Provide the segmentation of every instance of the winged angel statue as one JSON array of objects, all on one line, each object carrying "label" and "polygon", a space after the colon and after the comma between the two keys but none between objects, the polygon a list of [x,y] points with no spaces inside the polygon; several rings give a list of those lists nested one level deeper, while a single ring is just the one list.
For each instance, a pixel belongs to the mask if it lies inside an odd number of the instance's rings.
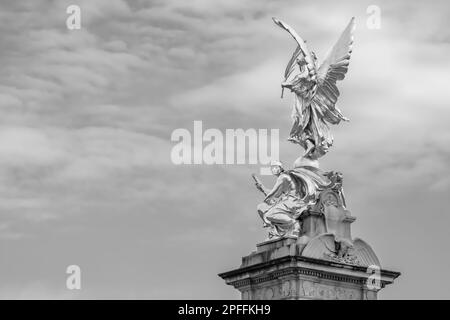
[{"label": "winged angel statue", "polygon": [[280,20],[273,18],[274,23],[288,32],[297,42],[297,47],[287,65],[282,84],[282,98],[285,87],[294,93],[294,103],[292,112],[293,124],[288,141],[299,144],[306,150],[300,159],[316,160],[325,154],[334,142],[328,124],[338,124],[342,121],[348,121],[337,107],[336,103],[340,93],[335,82],[343,80],[348,69],[350,56],[352,51],[354,23],[353,17],[336,43],[327,54],[323,62],[319,65],[315,54],[308,49],[304,40],[288,25]]},{"label": "winged angel statue", "polygon": [[282,84],[282,96],[285,87],[294,93],[293,124],[288,140],[300,145],[305,149],[304,154],[295,161],[293,169],[285,171],[280,161],[274,161],[271,165],[272,172],[278,179],[271,190],[265,188],[259,180],[253,175],[257,187],[265,196],[264,202],[259,205],[257,210],[264,223],[263,227],[269,227],[269,238],[291,236],[298,237],[301,231],[299,220],[302,213],[310,209],[317,201],[321,192],[328,189],[334,191],[346,206],[342,186],[342,175],[337,172],[324,172],[318,168],[318,159],[327,153],[333,142],[333,138],[330,132],[329,124],[338,124],[342,121],[348,121],[335,105],[340,94],[335,82],[344,78],[347,71],[353,42],[354,19],[353,17],[335,45],[331,49],[322,63],[318,65],[315,53],[309,51],[303,39],[289,26],[280,20],[273,18],[274,22],[289,33],[297,43],[297,47],[287,65]]}]

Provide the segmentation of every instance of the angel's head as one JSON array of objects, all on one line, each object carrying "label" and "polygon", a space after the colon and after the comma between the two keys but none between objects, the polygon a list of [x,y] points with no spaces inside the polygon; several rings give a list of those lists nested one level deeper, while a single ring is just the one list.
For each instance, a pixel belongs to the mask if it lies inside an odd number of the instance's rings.
[{"label": "angel's head", "polygon": [[296,62],[300,69],[301,70],[303,70],[304,67],[307,63],[303,54],[301,54],[296,58]]}]

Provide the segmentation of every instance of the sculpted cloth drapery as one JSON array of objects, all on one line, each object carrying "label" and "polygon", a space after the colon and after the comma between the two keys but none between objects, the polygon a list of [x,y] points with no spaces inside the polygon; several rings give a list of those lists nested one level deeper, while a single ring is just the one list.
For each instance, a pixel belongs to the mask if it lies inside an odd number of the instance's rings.
[{"label": "sculpted cloth drapery", "polygon": [[294,181],[289,174],[281,173],[277,178],[275,185],[266,197],[264,202],[258,205],[258,212],[264,222],[264,226],[270,227],[269,234],[269,238],[287,236],[289,235],[298,236],[298,232],[300,228],[299,223],[296,219],[306,207],[297,193],[297,188]]},{"label": "sculpted cloth drapery", "polygon": [[258,212],[266,227],[270,227],[269,233],[269,237],[298,236],[300,230],[300,226],[297,219],[303,211],[309,208],[310,205],[314,203],[319,192],[330,186],[331,181],[316,168],[311,168],[305,167],[281,172],[278,176],[275,184],[271,191],[268,192],[264,202],[258,205]]},{"label": "sculpted cloth drapery", "polygon": [[[354,23],[353,17],[335,45],[331,49],[322,63],[318,66],[315,54],[309,51],[304,41],[292,28],[283,22],[274,18],[274,22],[289,33],[296,41],[298,45],[286,68],[282,88],[288,88],[295,94],[292,115],[293,123],[288,140],[301,145],[305,150],[304,156],[313,159],[317,159],[325,154],[334,142],[328,124],[339,124],[341,120],[348,121],[335,105],[340,94],[335,82],[343,79],[348,69],[349,61],[352,50]],[[299,73],[292,77],[295,70]]]}]

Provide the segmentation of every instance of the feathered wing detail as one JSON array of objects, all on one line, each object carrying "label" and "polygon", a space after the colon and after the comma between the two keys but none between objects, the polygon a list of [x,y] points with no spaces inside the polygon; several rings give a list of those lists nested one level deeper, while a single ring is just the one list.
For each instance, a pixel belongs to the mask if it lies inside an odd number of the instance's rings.
[{"label": "feathered wing detail", "polygon": [[317,78],[318,84],[317,91],[312,101],[312,102],[323,115],[326,121],[332,124],[337,124],[342,120],[349,120],[341,114],[339,109],[335,107],[335,105],[340,94],[336,84],[337,80],[343,80],[348,69],[350,57],[352,51],[353,37],[353,33],[355,26],[355,20],[353,17],[336,43],[331,49],[317,71]]}]

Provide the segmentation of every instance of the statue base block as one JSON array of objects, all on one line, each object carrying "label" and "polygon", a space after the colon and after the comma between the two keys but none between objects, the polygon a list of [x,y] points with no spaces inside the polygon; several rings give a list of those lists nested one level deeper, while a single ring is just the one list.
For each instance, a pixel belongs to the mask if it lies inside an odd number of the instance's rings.
[{"label": "statue base block", "polygon": [[[306,299],[346,299],[369,300],[377,299],[378,291],[395,280],[401,273],[379,269],[376,275],[372,273],[370,268],[378,262],[376,256],[371,257],[372,251],[365,243],[360,245],[361,257],[357,253],[353,260],[343,260],[328,254],[321,244],[333,243],[334,234],[323,234],[311,239],[307,236],[297,238],[288,238],[266,241],[257,245],[257,250],[242,258],[242,265],[237,269],[219,274],[221,278],[241,292],[242,300],[277,299],[297,300]],[[374,276],[378,277],[372,282]]]}]

